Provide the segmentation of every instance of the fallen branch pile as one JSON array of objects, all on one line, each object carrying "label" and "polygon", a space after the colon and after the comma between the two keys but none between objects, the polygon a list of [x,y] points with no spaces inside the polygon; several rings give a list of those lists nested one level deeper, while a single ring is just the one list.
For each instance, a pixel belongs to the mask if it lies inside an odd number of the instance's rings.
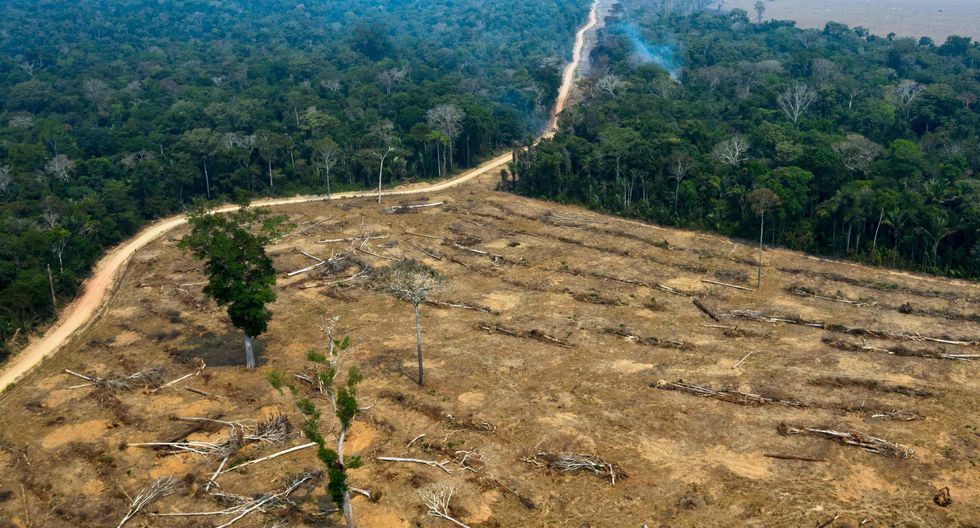
[{"label": "fallen branch pile", "polygon": [[859,447],[873,453],[904,459],[910,458],[915,452],[903,445],[855,431],[839,431],[828,428],[816,428],[792,426],[782,422],[778,427],[778,432],[783,435],[803,435],[816,436],[835,441],[844,445]]},{"label": "fallen branch pile", "polygon": [[811,407],[809,404],[794,400],[787,400],[728,389],[714,389],[709,387],[686,383],[682,381],[672,382],[661,380],[650,386],[658,389],[682,392],[702,397],[706,397],[741,405],[761,405],[774,404],[800,408]]},{"label": "fallen branch pile", "polygon": [[695,348],[695,345],[686,342],[655,337],[642,337],[634,334],[623,326],[619,328],[608,328],[603,331],[607,334],[616,335],[622,337],[629,341],[644,345],[653,347],[679,349],[682,350],[689,350]]},{"label": "fallen branch pile", "polygon": [[440,202],[413,204],[401,205],[384,208],[383,212],[387,214],[404,214],[416,210],[425,208],[436,207],[444,205],[444,202]]},{"label": "fallen branch pile", "polygon": [[167,496],[175,492],[178,486],[178,481],[172,477],[168,476],[156,479],[150,486],[140,491],[136,496],[132,498],[130,506],[126,514],[117,525],[117,528],[121,528],[128,522],[142,511],[146,507],[159,499]]},{"label": "fallen branch pile", "polygon": [[538,467],[545,467],[554,471],[569,473],[582,472],[591,472],[602,479],[609,479],[614,486],[617,480],[622,480],[628,477],[627,473],[617,464],[608,462],[595,455],[564,452],[556,453],[540,452],[521,459],[525,462]]},{"label": "fallen branch pile", "polygon": [[494,314],[498,313],[488,307],[477,305],[475,305],[460,301],[451,301],[425,300],[424,304],[438,308],[447,309],[460,309],[474,311],[483,313]]},{"label": "fallen branch pile", "polygon": [[872,282],[829,272],[821,272],[804,269],[776,267],[778,270],[785,273],[815,277],[851,285],[882,291],[900,291],[915,297],[923,297],[940,298],[950,300],[962,300],[972,303],[980,303],[980,298],[974,297],[958,297],[952,292],[933,290],[928,290],[906,287],[894,283]]},{"label": "fallen branch pile", "polygon": [[852,352],[859,351],[864,351],[879,352],[902,357],[917,357],[950,360],[976,360],[980,359],[980,355],[976,354],[950,354],[945,352],[942,348],[938,351],[927,349],[913,349],[900,345],[889,347],[880,347],[869,345],[866,343],[856,343],[844,340],[837,339],[829,336],[822,337],[822,342],[830,347]]},{"label": "fallen branch pile", "polygon": [[163,368],[155,366],[145,370],[137,372],[128,376],[112,376],[100,377],[93,375],[85,375],[67,369],[63,370],[68,374],[88,381],[88,383],[70,386],[69,389],[75,389],[93,386],[106,389],[111,392],[117,392],[139,388],[153,389],[161,386],[163,382]]},{"label": "fallen branch pile", "polygon": [[537,340],[544,343],[550,344],[564,348],[573,348],[573,345],[567,341],[544,333],[536,329],[526,330],[519,330],[513,329],[497,324],[485,322],[481,322],[476,325],[478,329],[483,330],[489,333],[497,333],[518,338],[524,338]]},{"label": "fallen branch pile", "polygon": [[853,327],[800,318],[795,316],[778,314],[769,314],[759,311],[738,309],[727,312],[727,316],[739,317],[756,321],[770,323],[780,322],[827,330],[833,332],[885,340],[899,341],[926,342],[962,346],[980,346],[980,339],[955,339],[944,337],[925,336],[917,333],[892,332],[861,327]]},{"label": "fallen branch pile", "polygon": [[417,490],[417,493],[427,508],[427,515],[446,520],[461,528],[469,528],[468,526],[454,517],[450,510],[451,502],[455,489],[453,485],[446,483],[440,484]]},{"label": "fallen branch pile", "polygon": [[567,288],[565,292],[572,296],[577,301],[590,304],[613,306],[622,306],[624,303],[618,299],[601,296],[598,292],[592,291],[586,293],[580,292],[575,292]]},{"label": "fallen branch pile", "polygon": [[432,404],[421,402],[399,392],[384,390],[377,394],[379,398],[390,400],[406,408],[420,413],[436,421],[446,423],[449,427],[457,429],[465,429],[483,433],[492,434],[496,431],[496,426],[488,422],[465,417],[458,417]]},{"label": "fallen branch pile", "polygon": [[816,408],[854,413],[866,414],[869,418],[902,421],[910,421],[922,419],[921,415],[912,411],[901,409],[884,409],[842,404],[805,402],[796,400],[790,400],[750,393],[724,388],[719,389],[682,382],[667,382],[662,380],[650,385],[659,389],[681,392],[701,397],[705,397],[736,404],[750,406],[757,406],[773,404],[799,408]]},{"label": "fallen branch pile", "polygon": [[829,301],[852,305],[860,307],[877,304],[873,302],[869,303],[850,300],[840,296],[836,296],[822,295],[807,287],[798,285],[791,285],[786,288],[787,293],[802,297],[809,297]]},{"label": "fallen branch pile", "polygon": [[299,488],[305,486],[311,490],[321,480],[323,475],[322,471],[314,471],[310,470],[287,479],[280,491],[264,493],[256,497],[250,497],[225,493],[214,493],[210,496],[220,505],[227,506],[221,510],[201,512],[176,512],[155,514],[156,516],[165,517],[227,516],[236,515],[231,519],[215,528],[226,528],[246,516],[256,511],[266,513],[275,509],[291,508],[298,506],[288,497]]},{"label": "fallen branch pile", "polygon": [[927,398],[936,396],[936,393],[931,391],[908,386],[887,384],[876,380],[870,379],[851,378],[835,376],[836,377],[824,377],[808,380],[811,385],[830,387],[859,387],[875,392],[894,393],[919,398]]},{"label": "fallen branch pile", "polygon": [[227,437],[221,440],[212,442],[198,441],[179,441],[188,435],[183,433],[180,439],[172,441],[132,443],[126,444],[130,447],[148,448],[162,450],[164,455],[171,455],[185,453],[196,455],[207,459],[216,458],[227,458],[233,455],[246,445],[252,443],[260,443],[272,445],[283,443],[291,437],[293,428],[284,414],[275,414],[251,427],[242,422],[223,421],[209,418],[175,418],[175,420],[182,421],[196,422],[200,424],[209,423],[216,423],[229,427],[229,433]]}]

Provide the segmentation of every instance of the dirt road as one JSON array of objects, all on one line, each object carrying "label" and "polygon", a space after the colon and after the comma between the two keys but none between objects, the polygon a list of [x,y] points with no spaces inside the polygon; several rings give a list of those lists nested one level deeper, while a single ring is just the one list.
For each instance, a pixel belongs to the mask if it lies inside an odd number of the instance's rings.
[{"label": "dirt road", "polygon": [[583,59],[586,34],[598,24],[598,14],[602,0],[595,0],[592,6],[587,23],[579,29],[576,35],[572,60],[566,67],[563,73],[562,81],[547,131],[541,136],[547,138],[552,137],[557,129],[558,116],[565,108],[568,103],[575,80],[577,70]]},{"label": "dirt road", "polygon": [[[76,298],[60,315],[59,320],[41,338],[34,341],[9,361],[0,371],[0,390],[14,383],[47,357],[55,353],[80,330],[97,318],[132,255],[147,244],[186,222],[186,216],[181,215],[160,220],[144,229],[134,237],[111,250],[97,265],[92,276],[82,286],[82,295]],[[588,21],[577,33],[573,55],[573,61],[566,66],[551,123],[542,137],[550,137],[557,125],[557,116],[566,106],[575,78],[575,73],[582,59],[585,33],[597,24],[600,0],[594,0]],[[398,196],[436,192],[460,185],[488,172],[504,167],[512,161],[512,153],[508,152],[487,161],[479,166],[445,182],[421,186],[414,185],[383,192],[382,196]],[[254,203],[258,206],[274,206],[368,196],[375,196],[377,192],[365,191],[332,194],[328,196],[318,195],[265,200]],[[234,210],[237,206],[224,206],[215,211],[222,212]]]}]

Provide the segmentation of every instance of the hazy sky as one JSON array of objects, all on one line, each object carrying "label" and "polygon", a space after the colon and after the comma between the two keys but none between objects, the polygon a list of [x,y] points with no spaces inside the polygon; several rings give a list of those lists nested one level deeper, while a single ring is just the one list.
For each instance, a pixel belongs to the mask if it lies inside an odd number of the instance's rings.
[{"label": "hazy sky", "polygon": [[[980,0],[763,0],[766,7],[765,18],[789,19],[797,20],[800,27],[823,27],[827,21],[837,21],[853,26],[865,26],[875,34],[884,35],[891,32],[904,36],[929,36],[941,42],[951,34],[965,35],[980,39]],[[754,19],[754,6],[757,0],[725,0],[726,7],[746,9]]]}]

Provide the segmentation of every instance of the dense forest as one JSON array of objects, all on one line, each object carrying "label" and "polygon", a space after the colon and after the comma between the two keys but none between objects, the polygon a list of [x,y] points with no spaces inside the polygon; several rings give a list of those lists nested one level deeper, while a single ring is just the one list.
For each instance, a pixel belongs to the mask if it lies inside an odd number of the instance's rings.
[{"label": "dense forest", "polygon": [[761,226],[766,243],[878,264],[974,278],[980,275],[980,46],[967,38],[951,37],[945,43],[872,35],[863,29],[831,23],[822,30],[799,29],[789,22],[762,22],[761,13],[676,8],[698,2],[624,0],[593,52],[594,74],[581,82],[585,100],[563,114],[556,139],[518,153],[515,188],[518,192],[659,223],[713,231],[725,235],[759,239]]},{"label": "dense forest", "polygon": [[0,5],[0,268],[0,358],[32,329],[54,316],[58,304],[67,303],[104,249],[132,235],[146,220],[186,209],[197,199],[227,200],[241,191],[251,195],[321,193],[376,184],[383,157],[384,182],[435,177],[468,166],[544,125],[575,30],[588,12],[588,3],[577,0],[502,2],[471,0],[321,0],[307,4],[296,1],[186,0],[147,2],[136,0],[7,0]]}]

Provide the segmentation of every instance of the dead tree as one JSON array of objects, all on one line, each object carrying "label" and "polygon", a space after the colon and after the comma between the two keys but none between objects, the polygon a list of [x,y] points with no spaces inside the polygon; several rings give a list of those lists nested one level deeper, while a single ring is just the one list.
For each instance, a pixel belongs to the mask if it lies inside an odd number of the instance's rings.
[{"label": "dead tree", "polygon": [[390,293],[412,305],[414,310],[417,342],[418,384],[424,386],[422,341],[421,328],[420,307],[429,297],[433,293],[443,287],[445,279],[431,268],[420,262],[413,260],[404,260],[393,265],[389,272],[387,280],[387,288]]},{"label": "dead tree", "polygon": [[468,528],[468,526],[452,516],[450,510],[450,505],[452,497],[455,491],[455,487],[447,483],[443,483],[432,486],[416,491],[428,509],[427,514],[434,517],[444,519],[462,528]]},{"label": "dead tree", "polygon": [[177,489],[178,481],[170,476],[157,479],[148,487],[138,493],[131,501],[130,507],[124,517],[121,519],[116,528],[120,528],[140,513],[143,509],[157,500],[173,493]]},{"label": "dead tree", "polygon": [[766,212],[781,206],[781,200],[777,194],[768,188],[758,188],[750,193],[748,197],[753,210],[760,218],[760,232],[759,253],[757,275],[757,288],[761,287],[761,277],[763,262],[763,254],[764,220]]},{"label": "dead tree", "polygon": [[713,150],[712,155],[719,162],[733,167],[737,167],[744,161],[748,159],[748,151],[750,147],[749,143],[743,135],[739,134],[735,134],[734,136],[718,144]]},{"label": "dead tree", "polygon": [[780,107],[796,127],[800,118],[816,100],[816,91],[807,84],[797,83],[790,86],[778,96],[777,101]]}]

